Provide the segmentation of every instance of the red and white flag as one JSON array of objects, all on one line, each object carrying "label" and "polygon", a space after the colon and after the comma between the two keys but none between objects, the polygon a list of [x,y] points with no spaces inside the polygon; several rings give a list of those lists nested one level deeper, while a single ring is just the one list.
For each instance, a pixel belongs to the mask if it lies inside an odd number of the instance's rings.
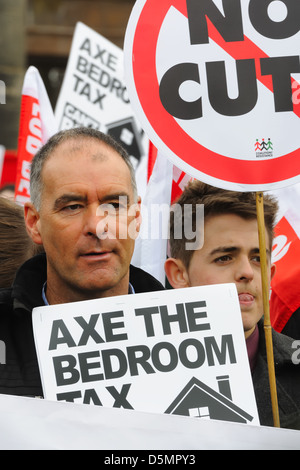
[{"label": "red and white flag", "polygon": [[272,260],[276,266],[276,272],[271,284],[270,311],[271,321],[273,328],[280,333],[293,313],[300,307],[300,289],[299,285],[300,265],[300,216],[299,212],[300,194],[300,185],[299,184],[272,192],[279,199],[279,220],[275,228],[275,237],[273,245]]},{"label": "red and white flag", "polygon": [[58,129],[51,104],[44,84],[38,70],[34,67],[30,66],[25,75],[22,92],[19,133],[18,146],[18,156],[15,188],[15,201],[22,204],[30,200],[30,162],[37,151]]},{"label": "red and white flag", "polygon": [[142,179],[147,181],[147,185],[142,202],[142,221],[140,234],[136,241],[132,263],[148,272],[165,285],[165,279],[164,264],[167,257],[168,236],[169,214],[171,205],[181,194],[186,184],[191,178],[172,164],[168,159],[157,150],[150,141],[149,146],[148,162],[146,166],[147,177]]},{"label": "red and white flag", "polygon": [[[178,198],[182,193],[186,185],[192,178],[192,177],[184,172],[174,165],[172,165],[172,181],[171,196],[170,203],[173,204]],[[160,153],[154,145],[150,142],[149,146],[148,165],[148,172],[147,179],[148,183],[152,174],[157,157]],[[171,172],[171,166],[169,171]]]},{"label": "red and white flag", "polygon": [[[164,268],[164,263],[166,259],[167,245],[168,215],[171,196],[172,180],[172,165],[170,161],[158,152],[153,165],[151,175],[148,173],[148,181],[142,202],[141,211],[142,209],[142,222],[140,231],[135,243],[135,248],[132,260],[132,264],[143,269],[154,276],[157,279],[164,284],[165,279]],[[151,156],[151,143],[149,156]]]}]

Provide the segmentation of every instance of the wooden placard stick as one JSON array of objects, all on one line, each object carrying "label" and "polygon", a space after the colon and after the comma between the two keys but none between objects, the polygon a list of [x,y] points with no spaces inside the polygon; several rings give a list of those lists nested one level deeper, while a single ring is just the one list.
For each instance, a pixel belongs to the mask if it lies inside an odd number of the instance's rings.
[{"label": "wooden placard stick", "polygon": [[256,201],[258,225],[260,256],[262,283],[263,306],[264,310],[264,328],[266,345],[268,368],[272,407],[274,427],[280,427],[276,382],[274,360],[272,334],[272,330],[270,318],[269,293],[268,268],[266,246],[265,228],[264,209],[263,192],[256,192]]}]

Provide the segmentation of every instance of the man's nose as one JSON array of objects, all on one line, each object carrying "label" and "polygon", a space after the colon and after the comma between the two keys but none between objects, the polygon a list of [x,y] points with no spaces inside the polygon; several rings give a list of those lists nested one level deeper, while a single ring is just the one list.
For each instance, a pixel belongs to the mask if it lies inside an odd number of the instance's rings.
[{"label": "man's nose", "polygon": [[247,256],[245,256],[240,259],[237,265],[236,274],[235,272],[236,281],[249,281],[253,279],[254,273],[252,265],[250,261]]},{"label": "man's nose", "polygon": [[94,236],[100,239],[108,230],[108,225],[107,216],[103,215],[98,215],[97,211],[98,205],[94,205],[89,207],[85,215],[84,233],[90,236]]}]

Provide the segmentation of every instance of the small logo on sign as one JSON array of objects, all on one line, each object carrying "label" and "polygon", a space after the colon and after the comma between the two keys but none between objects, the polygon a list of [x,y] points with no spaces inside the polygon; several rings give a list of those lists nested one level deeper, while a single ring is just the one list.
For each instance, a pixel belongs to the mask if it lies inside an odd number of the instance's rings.
[{"label": "small logo on sign", "polygon": [[270,138],[269,137],[267,141],[265,141],[264,137],[260,142],[257,138],[255,144],[256,158],[260,158],[273,157],[273,144]]},{"label": "small logo on sign", "polygon": [[211,388],[207,385],[194,377],[187,384],[165,412],[167,414],[176,414],[190,416],[205,419],[210,419],[244,423],[251,422],[253,417],[233,403],[232,398],[229,379],[229,375],[216,377],[218,384],[219,391],[218,392]]}]

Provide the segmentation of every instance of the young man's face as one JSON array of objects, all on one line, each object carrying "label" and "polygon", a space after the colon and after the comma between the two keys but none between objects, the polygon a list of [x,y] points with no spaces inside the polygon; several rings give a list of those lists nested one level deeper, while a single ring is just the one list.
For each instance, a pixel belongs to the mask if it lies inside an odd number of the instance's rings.
[{"label": "young man's face", "polygon": [[138,212],[133,215],[129,208],[135,203],[129,168],[118,153],[105,144],[93,139],[84,140],[66,141],[58,146],[43,168],[43,187],[41,207],[39,213],[32,209],[28,210],[27,220],[37,234],[35,242],[42,242],[47,256],[47,297],[50,303],[73,301],[128,293],[129,267],[134,247],[134,238],[128,235],[129,225],[137,222]]},{"label": "young man's face", "polygon": [[[235,283],[237,287],[246,339],[253,332],[256,324],[263,315],[263,306],[261,272],[259,250],[258,228],[256,219],[247,220],[232,214],[209,217],[204,226],[204,246],[193,253],[188,270],[180,262],[171,258],[166,264],[166,272],[172,286],[176,288],[225,283]],[[276,268],[270,264],[270,253],[268,249],[268,268],[269,284]],[[266,232],[266,246],[269,247],[269,237]]]}]

